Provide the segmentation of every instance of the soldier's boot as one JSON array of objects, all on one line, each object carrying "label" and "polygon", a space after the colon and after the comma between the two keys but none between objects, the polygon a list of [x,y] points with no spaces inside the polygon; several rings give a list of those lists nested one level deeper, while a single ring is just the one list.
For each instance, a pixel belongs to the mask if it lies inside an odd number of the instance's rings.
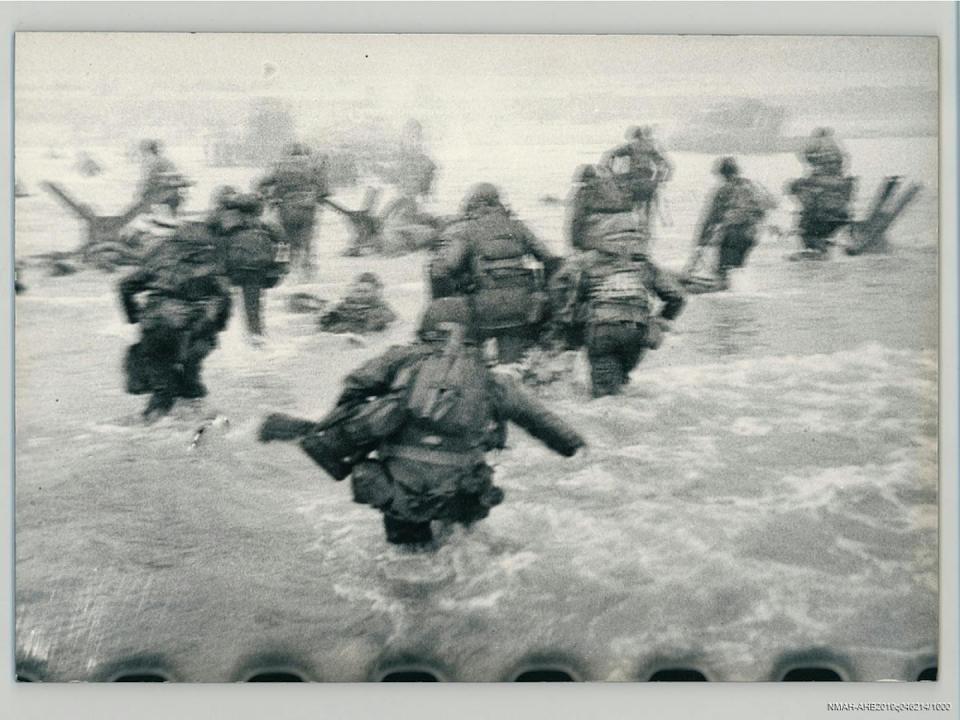
[{"label": "soldier's boot", "polygon": [[433,534],[431,529],[430,522],[413,522],[399,519],[385,514],[383,518],[387,542],[396,545],[424,545],[433,541]]},{"label": "soldier's boot", "polygon": [[592,393],[595,398],[618,393],[623,383],[624,377],[624,370],[622,364],[615,356],[610,355],[590,356]]},{"label": "soldier's boot", "polygon": [[347,459],[357,454],[357,445],[342,427],[336,426],[320,432],[310,434],[300,440],[300,447],[309,457],[335,480],[341,481],[350,475],[353,465]]}]

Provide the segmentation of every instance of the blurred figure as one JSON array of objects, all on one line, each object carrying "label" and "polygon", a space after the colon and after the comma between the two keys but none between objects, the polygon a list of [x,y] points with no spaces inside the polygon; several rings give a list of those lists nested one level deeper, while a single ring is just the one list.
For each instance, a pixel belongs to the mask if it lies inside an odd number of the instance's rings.
[{"label": "blurred figure", "polygon": [[684,272],[688,276],[693,273],[706,247],[713,244],[719,248],[714,270],[720,289],[729,288],[728,274],[731,269],[743,267],[750,252],[756,244],[758,229],[767,213],[776,207],[776,201],[764,188],[740,175],[739,167],[734,158],[725,156],[715,163],[713,170],[722,180],[707,204],[707,210],[698,235],[695,253]]},{"label": "blurred figure", "polygon": [[506,421],[514,421],[560,455],[573,456],[585,443],[575,430],[525,392],[511,379],[492,372],[484,364],[472,311],[464,298],[445,298],[431,302],[421,321],[416,343],[394,347],[347,375],[337,406],[327,419],[318,423],[271,415],[260,430],[261,441],[299,439],[303,450],[336,480],[351,475],[355,502],[370,505],[382,513],[387,542],[399,546],[431,548],[433,539],[431,521],[453,522],[469,526],[482,519],[505,498],[502,490],[493,484],[493,469],[485,462],[485,452],[502,446]]},{"label": "blurred figure", "polygon": [[544,275],[549,275],[560,262],[535,235],[502,204],[498,189],[490,183],[479,183],[469,190],[463,202],[461,220],[447,227],[441,236],[441,245],[431,265],[431,274],[434,284],[446,285],[453,293],[466,295],[474,307],[482,335],[496,338],[499,363],[515,363],[534,341],[539,332],[546,308]]},{"label": "blurred figure", "polygon": [[615,159],[623,157],[628,158],[628,166],[625,173],[619,174],[630,193],[635,208],[643,213],[644,223],[649,227],[652,220],[652,210],[657,197],[659,185],[670,180],[673,173],[673,166],[654,138],[652,130],[649,126],[627,128],[626,137],[628,142],[603,153],[599,164],[613,174],[615,171]]},{"label": "blurred figure", "polygon": [[141,176],[138,192],[140,197],[149,205],[160,204],[167,206],[173,215],[176,215],[184,199],[183,195],[186,187],[190,185],[172,162],[163,153],[162,142],[154,139],[147,139],[140,142],[141,166]]},{"label": "blurred figure", "polygon": [[210,226],[217,234],[225,250],[227,274],[232,283],[241,289],[247,332],[252,343],[260,344],[264,330],[261,299],[263,290],[274,287],[286,273],[288,261],[288,247],[281,230],[261,220],[263,204],[258,195],[237,193],[233,188],[227,187],[218,191],[216,219]]},{"label": "blurred figure", "polygon": [[[590,368],[593,397],[618,394],[648,349],[660,347],[663,332],[669,329],[669,322],[679,315],[685,303],[683,290],[671,276],[654,265],[645,253],[617,243],[599,243],[596,249],[570,257],[551,280],[551,297],[554,303],[551,334],[568,348],[586,347]],[[654,295],[664,303],[658,315],[653,313]]]},{"label": "blurred figure", "polygon": [[319,328],[326,332],[364,334],[383,331],[396,319],[396,315],[383,298],[383,283],[376,274],[369,272],[358,275],[344,299],[332,309],[322,315],[319,320]]},{"label": "blurred figure", "polygon": [[216,210],[207,221],[186,223],[177,228],[173,235],[155,246],[145,257],[140,268],[122,280],[119,287],[122,304],[128,322],[140,325],[141,340],[129,348],[125,359],[126,389],[131,394],[149,393],[151,397],[143,416],[149,421],[167,413],[178,398],[200,398],[208,393],[200,378],[202,360],[217,346],[216,335],[225,328],[231,305],[229,287],[226,279],[222,246],[217,237],[219,218]]},{"label": "blurred figure", "polygon": [[820,175],[843,176],[846,160],[846,154],[841,148],[834,136],[832,128],[821,127],[814,130],[802,151],[802,158],[810,167],[812,175]]},{"label": "blurred figure", "polygon": [[290,246],[292,268],[296,268],[301,281],[314,281],[316,276],[315,255],[313,245],[313,237],[319,202],[329,195],[329,191],[324,160],[313,158],[310,148],[300,143],[292,143],[286,150],[285,155],[275,166],[270,173],[258,182],[257,188],[276,209],[279,220]]},{"label": "blurred figure", "polygon": [[86,177],[94,177],[101,174],[103,170],[100,164],[95,161],[87,152],[82,151],[77,154],[76,162],[74,166],[78,173]]},{"label": "blurred figure", "polygon": [[397,186],[402,197],[418,202],[430,196],[433,190],[436,172],[436,165],[426,153],[423,146],[422,127],[418,121],[411,119],[406,124],[400,146],[399,151],[397,174]]},{"label": "blurred figure", "polygon": [[834,243],[833,236],[852,221],[852,204],[856,186],[856,178],[845,175],[846,156],[833,137],[832,131],[828,128],[817,128],[803,151],[803,159],[809,166],[809,175],[789,182],[785,192],[796,197],[800,204],[799,232],[804,249],[800,256],[823,259],[828,257],[829,249]]}]

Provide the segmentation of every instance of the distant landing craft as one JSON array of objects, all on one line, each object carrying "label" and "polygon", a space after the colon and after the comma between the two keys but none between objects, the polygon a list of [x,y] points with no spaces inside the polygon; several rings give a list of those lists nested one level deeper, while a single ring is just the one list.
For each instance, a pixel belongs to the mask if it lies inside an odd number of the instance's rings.
[{"label": "distant landing craft", "polygon": [[787,110],[780,106],[771,106],[757,100],[747,99],[722,104],[708,109],[694,116],[689,124],[670,138],[669,150],[717,154],[757,154],[795,152],[802,146],[803,138],[785,136],[781,134],[782,127],[787,118]]}]

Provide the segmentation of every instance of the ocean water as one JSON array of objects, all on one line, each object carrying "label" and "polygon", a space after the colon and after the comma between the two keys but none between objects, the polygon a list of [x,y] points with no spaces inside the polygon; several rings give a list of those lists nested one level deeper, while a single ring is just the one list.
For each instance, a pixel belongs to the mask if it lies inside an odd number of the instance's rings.
[{"label": "ocean water", "polygon": [[[938,627],[937,478],[937,144],[928,138],[849,141],[861,209],[885,174],[923,181],[926,188],[891,229],[891,254],[806,263],[785,261],[797,241],[767,235],[728,293],[692,297],[661,349],[646,356],[622,397],[590,401],[583,358],[576,359],[570,379],[538,392],[544,401],[579,429],[591,445],[585,455],[563,460],[514,427],[507,450],[490,456],[507,500],[472,532],[455,531],[437,553],[437,564],[452,568],[452,580],[410,592],[383,575],[398,556],[384,544],[379,514],[350,502],[349,486],[331,482],[293,445],[256,443],[256,427],[270,410],[318,418],[330,408],[343,374],[388,346],[410,339],[424,300],[424,257],[344,258],[348,229],[327,209],[319,224],[320,281],[312,286],[283,285],[266,293],[267,346],[249,348],[237,313],[204,368],[210,396],[147,428],[137,421],[145,399],[124,394],[120,365],[137,329],[122,322],[115,276],[90,271],[48,278],[30,256],[80,244],[82,226],[36,186],[41,179],[57,180],[105,213],[117,211],[132,197],[137,168],[109,148],[89,149],[107,167],[103,176],[83,178],[72,169],[72,154],[52,158],[46,149],[17,148],[17,174],[35,194],[16,201],[16,251],[28,290],[16,299],[16,650],[21,667],[58,680],[101,678],[120,661],[163,668],[176,679],[229,680],[259,659],[322,680],[360,680],[391,664],[419,662],[458,680],[499,680],[529,663],[567,668],[588,680],[635,680],[655,666],[697,667],[714,679],[767,680],[787,656],[826,658],[863,680],[895,677],[935,651]],[[564,208],[542,198],[566,196],[575,165],[594,160],[620,128],[569,127],[546,139],[542,127],[487,124],[447,132],[432,150],[441,170],[433,211],[451,213],[472,181],[495,181],[516,213],[559,251]],[[285,296],[305,290],[336,301],[355,273],[377,271],[399,319],[387,332],[360,340],[317,333],[310,318],[285,312]],[[690,250],[711,178],[712,157],[678,153],[652,250],[657,263],[677,271]],[[217,184],[250,185],[254,170],[203,168],[199,148],[176,147],[170,155],[195,182],[188,209],[201,210]],[[740,157],[744,173],[778,193],[802,168],[791,155]],[[770,222],[785,230],[794,222],[792,199],[783,196]],[[349,206],[359,205],[360,188],[338,195]]]}]

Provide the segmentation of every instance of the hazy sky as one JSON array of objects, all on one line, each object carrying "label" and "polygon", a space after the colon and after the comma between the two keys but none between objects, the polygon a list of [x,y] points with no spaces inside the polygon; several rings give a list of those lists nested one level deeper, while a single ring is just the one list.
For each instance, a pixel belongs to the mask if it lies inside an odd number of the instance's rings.
[{"label": "hazy sky", "polygon": [[256,91],[269,87],[293,92],[318,91],[348,83],[391,86],[400,91],[424,83],[467,90],[473,85],[536,91],[539,87],[586,86],[601,90],[605,81],[612,85],[635,83],[639,92],[687,90],[702,84],[710,91],[717,82],[729,86],[731,92],[755,91],[760,94],[799,91],[814,84],[825,90],[860,85],[904,85],[937,88],[937,42],[931,38],[860,37],[656,36],[335,35],[18,33],[16,37],[16,80],[21,89],[48,88],[51,84],[94,88],[121,93],[152,93],[162,88],[229,85]]}]

